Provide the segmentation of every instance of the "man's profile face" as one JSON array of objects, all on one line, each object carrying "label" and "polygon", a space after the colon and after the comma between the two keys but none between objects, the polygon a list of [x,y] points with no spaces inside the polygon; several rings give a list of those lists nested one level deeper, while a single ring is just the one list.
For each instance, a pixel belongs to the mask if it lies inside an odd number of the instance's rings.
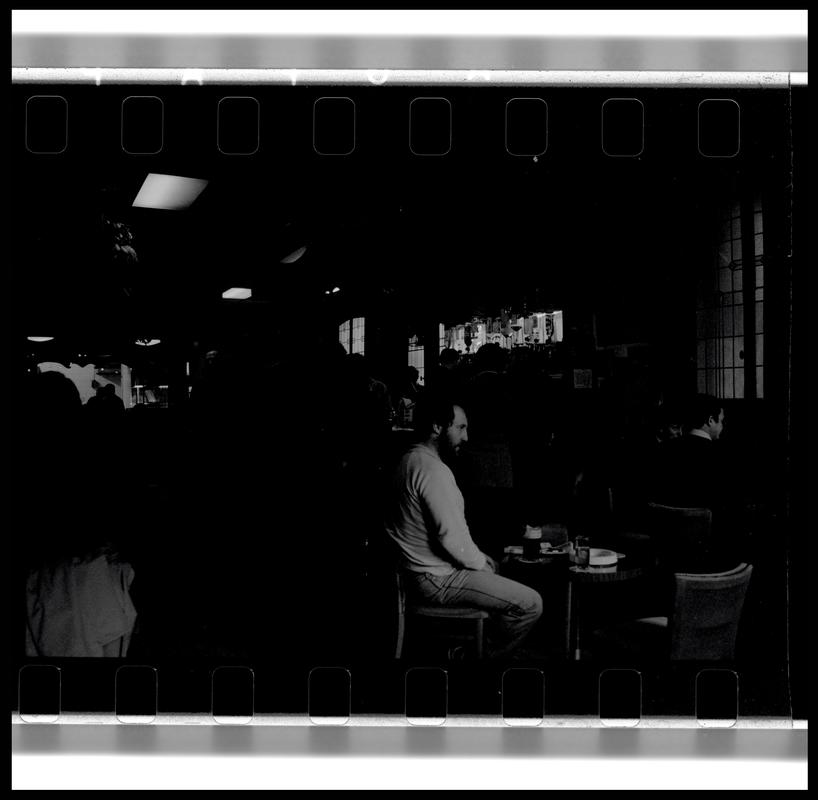
[{"label": "man's profile face", "polygon": [[454,418],[450,426],[441,434],[440,443],[445,451],[456,455],[459,451],[462,444],[468,441],[467,429],[468,423],[466,415],[463,409],[460,406],[454,405]]},{"label": "man's profile face", "polygon": [[712,440],[717,440],[720,436],[723,430],[724,424],[724,410],[720,408],[718,418],[711,417],[709,423],[709,432]]}]

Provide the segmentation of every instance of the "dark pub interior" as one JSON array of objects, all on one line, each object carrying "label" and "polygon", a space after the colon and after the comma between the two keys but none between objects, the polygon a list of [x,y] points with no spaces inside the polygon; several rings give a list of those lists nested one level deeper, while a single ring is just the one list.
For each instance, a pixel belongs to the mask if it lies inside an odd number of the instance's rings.
[{"label": "dark pub interior", "polygon": [[[409,662],[551,664],[692,661],[785,670],[789,655],[791,562],[803,535],[799,463],[805,426],[805,279],[793,162],[791,98],[785,90],[624,87],[400,86],[153,86],[39,86],[13,85],[14,157],[11,166],[11,300],[15,347],[14,501],[22,509],[12,546],[15,659],[114,658],[137,662],[340,665]],[[476,597],[497,590],[494,606]]]}]

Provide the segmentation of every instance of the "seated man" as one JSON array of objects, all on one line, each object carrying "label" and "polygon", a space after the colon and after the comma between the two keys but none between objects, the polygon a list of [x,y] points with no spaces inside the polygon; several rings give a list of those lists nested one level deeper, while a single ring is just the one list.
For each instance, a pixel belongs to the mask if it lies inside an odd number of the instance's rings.
[{"label": "seated man", "polygon": [[719,399],[706,395],[700,394],[690,398],[682,412],[685,435],[672,438],[660,445],[658,463],[654,467],[651,500],[670,506],[716,508],[724,501],[723,493],[727,476],[721,462],[719,450],[715,443],[719,440],[724,426],[724,409]]},{"label": "seated man", "polygon": [[676,508],[706,508],[712,512],[712,534],[700,542],[680,542],[670,565],[677,571],[702,572],[716,572],[735,566],[741,559],[736,551],[735,504],[729,471],[717,444],[724,427],[724,409],[720,400],[709,395],[699,394],[690,398],[683,409],[683,421],[686,432],[683,436],[670,439],[659,446],[657,462],[652,466],[652,477],[648,499],[655,503]]},{"label": "seated man", "polygon": [[516,649],[542,613],[542,599],[537,592],[521,584],[498,575],[496,563],[478,549],[471,537],[465,517],[464,501],[452,471],[445,462],[455,457],[463,443],[467,441],[467,417],[462,407],[439,396],[419,400],[414,426],[421,440],[402,457],[394,476],[387,531],[399,548],[409,596],[417,601],[430,605],[476,607],[489,612],[492,623],[487,632],[487,652],[489,657],[505,657]]}]

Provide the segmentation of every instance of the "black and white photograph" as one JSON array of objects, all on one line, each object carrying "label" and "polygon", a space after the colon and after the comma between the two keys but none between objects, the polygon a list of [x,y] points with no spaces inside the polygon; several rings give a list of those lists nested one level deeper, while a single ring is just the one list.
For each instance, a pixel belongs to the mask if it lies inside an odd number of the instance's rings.
[{"label": "black and white photograph", "polygon": [[805,96],[785,78],[723,79],[706,84],[639,73],[590,77],[580,85],[558,73],[376,72],[245,71],[181,70],[152,75],[16,69],[11,89],[8,230],[13,371],[11,575],[15,713],[30,720],[112,713],[122,722],[200,719],[343,722],[408,718],[427,724],[490,718],[521,727],[577,721],[730,727],[754,720],[791,726],[806,616],[791,605],[803,590],[806,551],[807,289],[804,231]]}]

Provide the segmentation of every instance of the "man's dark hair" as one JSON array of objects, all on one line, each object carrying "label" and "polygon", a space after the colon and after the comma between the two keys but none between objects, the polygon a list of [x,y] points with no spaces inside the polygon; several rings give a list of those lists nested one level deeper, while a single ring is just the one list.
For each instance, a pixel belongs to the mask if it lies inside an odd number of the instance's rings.
[{"label": "man's dark hair", "polygon": [[454,407],[461,404],[448,393],[428,392],[418,399],[415,409],[414,420],[415,433],[422,438],[431,434],[434,425],[437,424],[447,428],[453,423],[455,414]]},{"label": "man's dark hair", "polygon": [[698,394],[691,397],[683,410],[683,417],[682,421],[686,430],[703,427],[711,417],[718,421],[719,414],[723,407],[723,402],[714,396],[707,394]]}]

